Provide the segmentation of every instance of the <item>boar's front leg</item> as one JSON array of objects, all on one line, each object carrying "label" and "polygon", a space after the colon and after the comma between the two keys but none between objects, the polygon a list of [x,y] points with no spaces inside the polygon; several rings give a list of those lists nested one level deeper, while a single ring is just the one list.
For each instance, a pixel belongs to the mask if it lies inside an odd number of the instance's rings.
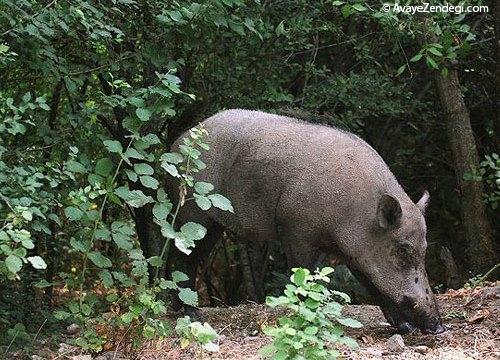
[{"label": "boar's front leg", "polygon": [[317,245],[320,240],[319,236],[316,236],[314,231],[306,227],[285,225],[285,226],[278,226],[278,239],[284,249],[286,256],[288,268],[301,267],[307,268],[312,270],[318,261],[320,254],[319,246]]}]

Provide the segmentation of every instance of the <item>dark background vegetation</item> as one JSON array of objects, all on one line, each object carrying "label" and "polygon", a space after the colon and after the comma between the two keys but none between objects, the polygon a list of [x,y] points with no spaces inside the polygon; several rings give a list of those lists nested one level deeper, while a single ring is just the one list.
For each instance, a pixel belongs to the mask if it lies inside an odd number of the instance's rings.
[{"label": "dark background vegetation", "polygon": [[[125,146],[130,122],[142,120],[140,134],[155,133],[161,141],[157,154],[163,153],[180,133],[222,109],[237,108],[260,109],[350,130],[360,135],[380,153],[413,200],[418,200],[424,189],[430,190],[431,203],[427,213],[428,239],[428,270],[432,283],[442,288],[459,286],[474,275],[486,272],[498,259],[490,249],[497,248],[500,228],[498,205],[498,161],[485,165],[482,183],[477,161],[470,170],[469,181],[485,188],[483,209],[463,215],[463,193],[469,191],[457,182],[457,163],[462,155],[454,153],[450,137],[455,114],[450,114],[443,100],[454,96],[439,91],[439,81],[449,81],[445,73],[458,75],[459,82],[453,89],[463,94],[473,134],[479,160],[498,152],[499,125],[498,16],[494,16],[493,1],[489,2],[490,12],[455,16],[399,16],[381,13],[379,1],[341,3],[323,0],[263,1],[217,0],[207,2],[130,0],[96,1],[59,1],[1,0],[0,5],[0,195],[0,221],[28,230],[36,247],[30,253],[41,256],[47,264],[45,271],[23,267],[18,279],[0,278],[0,314],[8,319],[20,294],[28,304],[41,293],[32,284],[41,279],[57,283],[66,275],[81,271],[82,258],[71,249],[70,238],[77,237],[83,226],[64,211],[87,185],[97,159],[109,155],[101,141],[112,138]],[[198,283],[206,302],[232,304],[247,299],[248,280],[264,285],[268,293],[275,291],[284,281],[287,268],[278,248],[240,246],[227,233],[200,271]],[[132,219],[136,226],[135,246],[158,240],[149,204],[139,209],[115,205],[104,211],[103,220]],[[487,221],[493,228],[481,245],[468,238],[465,218]],[[8,205],[24,196],[32,200],[28,206],[34,216],[25,216]],[[430,43],[444,44],[440,55],[431,52],[417,61],[410,60]],[[120,252],[108,244],[98,249],[120,265]],[[252,278],[252,265],[268,268],[265,279]],[[57,305],[51,286],[44,290],[43,304]],[[146,192],[150,190],[120,174],[117,180]],[[147,119],[138,115],[136,109],[148,107]],[[350,284],[352,279],[339,273],[339,283]],[[168,77],[163,89],[156,89],[161,80],[158,74]],[[481,260],[470,259],[476,248]],[[0,251],[0,265],[6,257]],[[142,98],[140,105],[131,97]],[[15,311],[29,311],[30,306]]]}]

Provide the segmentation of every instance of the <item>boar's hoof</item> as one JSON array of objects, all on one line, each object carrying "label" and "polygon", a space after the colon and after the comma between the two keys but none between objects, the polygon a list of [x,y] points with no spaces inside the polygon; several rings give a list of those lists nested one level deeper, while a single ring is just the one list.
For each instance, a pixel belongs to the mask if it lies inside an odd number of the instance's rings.
[{"label": "boar's hoof", "polygon": [[439,324],[433,328],[429,329],[426,329],[425,328],[424,333],[435,334],[440,334],[448,330],[447,329],[444,325]]},{"label": "boar's hoof", "polygon": [[399,332],[403,334],[409,333],[414,331],[416,328],[408,322],[402,322],[404,323],[400,323],[397,327]]}]

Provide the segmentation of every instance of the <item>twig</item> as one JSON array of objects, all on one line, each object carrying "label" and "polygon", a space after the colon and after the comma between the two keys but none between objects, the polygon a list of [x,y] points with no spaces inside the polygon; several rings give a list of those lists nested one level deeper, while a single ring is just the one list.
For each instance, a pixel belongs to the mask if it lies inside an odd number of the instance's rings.
[{"label": "twig", "polygon": [[5,356],[9,352],[10,348],[14,342],[21,330],[18,330],[12,339],[7,348],[4,354]]},{"label": "twig", "polygon": [[398,39],[398,44],[402,52],[406,62],[406,66],[408,69],[410,73],[410,80],[413,76],[413,73],[412,73],[410,65],[406,54],[399,40]]},{"label": "twig", "polygon": [[1,34],[2,37],[8,34],[14,30],[15,30],[17,26],[22,24],[24,20],[32,19],[36,17],[42,13],[42,12],[50,7],[55,3],[56,3],[56,0],[54,0],[52,1],[39,11],[39,12],[20,20],[20,22],[10,29]]},{"label": "twig", "polygon": [[354,38],[352,38],[348,40],[340,42],[322,46],[317,47],[313,47],[312,49],[305,50],[298,52],[295,53],[295,55],[314,51],[316,52],[323,49],[327,48],[341,45],[350,43],[364,38],[370,36],[374,34],[378,34],[380,32],[371,32],[369,33],[364,35],[360,37]]},{"label": "twig", "polygon": [[500,263],[498,263],[495,265],[480,278],[475,282],[474,283],[468,296],[466,300],[466,304],[464,305],[468,305],[471,301],[472,300],[471,297],[476,287],[481,283],[486,280],[487,277],[493,273],[496,269],[500,267]]},{"label": "twig", "polygon": [[34,337],[32,342],[34,343],[36,340],[39,334],[46,323],[47,321],[47,317],[39,328],[36,334],[35,333],[35,337]]}]

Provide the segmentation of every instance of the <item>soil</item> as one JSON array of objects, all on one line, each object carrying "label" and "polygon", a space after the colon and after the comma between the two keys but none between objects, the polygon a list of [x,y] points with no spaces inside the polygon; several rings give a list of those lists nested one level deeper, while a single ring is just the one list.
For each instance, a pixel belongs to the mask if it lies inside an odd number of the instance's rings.
[{"label": "soil", "polygon": [[[405,346],[401,351],[389,351],[387,341],[396,331],[387,323],[378,307],[369,305],[345,306],[345,314],[358,320],[364,324],[362,328],[348,331],[348,335],[355,338],[360,346],[359,350],[340,349],[346,359],[479,359],[500,359],[500,282],[495,282],[474,290],[450,290],[446,293],[437,296],[438,301],[447,331],[438,335],[423,334],[419,332],[403,335]],[[221,308],[202,308],[202,316],[220,335],[218,342],[220,349],[219,353],[210,354],[206,352],[202,354],[193,346],[181,349],[178,339],[174,337],[149,344],[142,349],[136,358],[141,360],[164,359],[195,359],[201,356],[205,359],[261,359],[258,350],[271,341],[261,330],[266,326],[273,325],[278,317],[284,314],[259,304],[247,304],[235,307]]]},{"label": "soil", "polygon": [[[361,305],[345,306],[344,314],[358,320],[365,325],[359,329],[346,331],[348,335],[356,339],[360,347],[356,352],[346,348],[340,348],[344,359],[445,359],[479,359],[483,360],[496,359],[500,360],[500,281],[493,283],[488,283],[474,290],[466,289],[450,290],[444,294],[436,295],[447,331],[438,335],[423,334],[419,332],[403,335],[404,346],[397,351],[391,350],[387,340],[395,334],[395,330],[387,324],[379,308],[371,305]],[[201,308],[201,316],[220,334],[217,342],[220,348],[219,352],[214,353],[202,352],[193,344],[181,349],[179,337],[174,336],[161,340],[145,342],[139,350],[132,350],[132,345],[122,341],[108,344],[105,353],[91,356],[79,353],[78,349],[59,342],[77,335],[66,335],[56,343],[48,340],[40,340],[34,351],[23,350],[9,354],[7,359],[21,359],[42,360],[49,359],[72,360],[162,360],[173,359],[177,360],[212,359],[239,359],[252,360],[261,359],[258,351],[272,340],[263,334],[263,328],[275,324],[278,317],[285,315],[285,311],[275,310],[261,304],[251,303],[234,307]],[[180,314],[171,314],[170,318],[173,323]],[[115,338],[123,339],[123,334],[115,333]],[[1,359],[4,352],[0,352]]]}]

